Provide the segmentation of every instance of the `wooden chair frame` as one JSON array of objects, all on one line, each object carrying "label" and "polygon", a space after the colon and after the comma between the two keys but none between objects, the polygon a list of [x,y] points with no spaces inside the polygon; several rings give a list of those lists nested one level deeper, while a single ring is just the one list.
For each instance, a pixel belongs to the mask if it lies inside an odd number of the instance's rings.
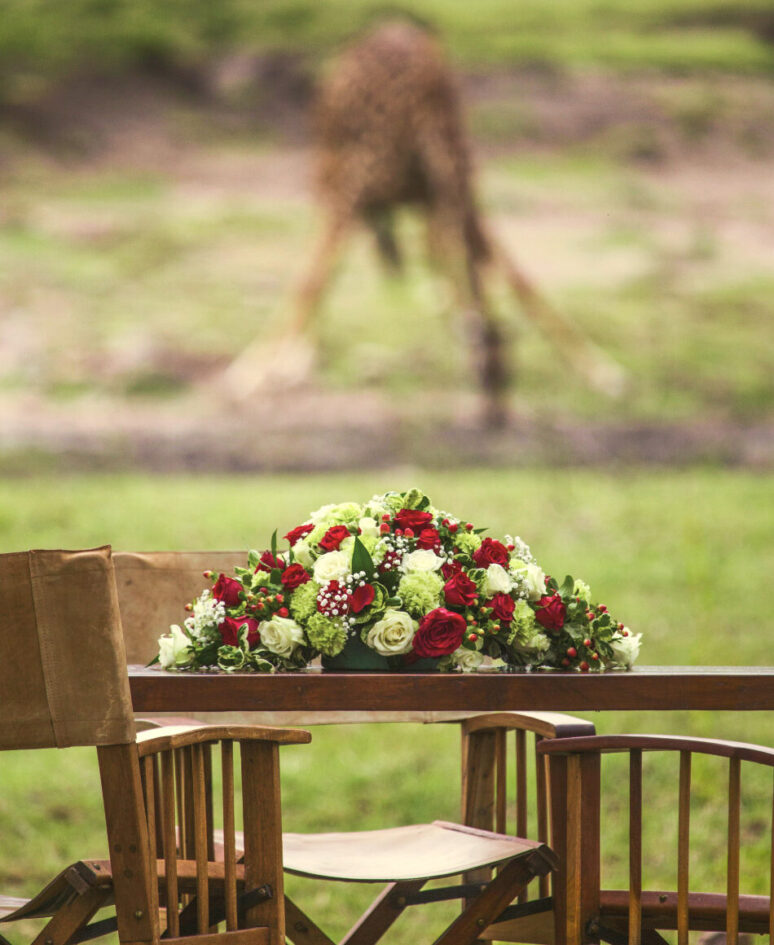
[{"label": "wooden chair frame", "polygon": [[[677,930],[679,945],[687,945],[690,930],[726,932],[727,941],[736,945],[740,932],[768,934],[774,942],[774,914],[771,903],[774,892],[774,837],[772,844],[770,896],[740,895],[740,819],[742,762],[774,768],[774,749],[744,743],[672,736],[614,735],[543,742],[537,752],[550,759],[554,804],[553,848],[566,866],[559,909],[566,916],[568,945],[604,941],[616,945],[658,945],[664,941],[658,930]],[[694,754],[728,758],[727,892],[723,893],[690,892],[689,868],[691,765]],[[642,754],[649,751],[678,752],[680,759],[678,797],[677,890],[642,890]],[[629,890],[600,889],[600,787],[601,755],[620,751],[629,755]]]}]

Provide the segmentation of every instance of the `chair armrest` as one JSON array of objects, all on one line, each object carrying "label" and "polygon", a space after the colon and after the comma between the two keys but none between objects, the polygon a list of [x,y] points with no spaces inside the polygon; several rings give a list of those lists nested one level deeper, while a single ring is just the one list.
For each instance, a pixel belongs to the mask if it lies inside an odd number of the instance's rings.
[{"label": "chair armrest", "polygon": [[464,735],[485,731],[494,731],[500,729],[529,731],[548,739],[595,736],[596,732],[594,724],[585,720],[569,715],[550,712],[498,712],[477,715],[461,721],[461,730]]},{"label": "chair armrest", "polygon": [[196,719],[185,717],[160,716],[156,717],[135,717],[135,725],[137,732],[144,732],[150,730],[155,730],[172,726],[177,727],[181,726],[192,727],[202,727],[209,724]]},{"label": "chair armrest", "polygon": [[593,737],[583,737],[541,742],[537,749],[540,754],[601,753],[623,752],[632,750],[649,751],[684,751],[750,761],[774,767],[774,749],[754,744],[712,739],[666,735],[602,735]]},{"label": "chair armrest", "polygon": [[202,725],[195,728],[185,725],[158,728],[138,733],[136,740],[141,757],[188,746],[226,740],[243,742],[258,741],[271,742],[279,744],[303,744],[311,742],[311,734],[305,730],[236,725]]}]

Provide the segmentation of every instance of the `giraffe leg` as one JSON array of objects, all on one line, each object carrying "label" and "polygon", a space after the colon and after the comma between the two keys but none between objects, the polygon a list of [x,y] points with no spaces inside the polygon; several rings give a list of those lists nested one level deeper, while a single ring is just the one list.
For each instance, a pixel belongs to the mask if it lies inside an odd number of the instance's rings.
[{"label": "giraffe leg", "polygon": [[293,297],[290,311],[279,332],[271,337],[256,339],[233,360],[224,373],[223,378],[227,390],[238,399],[244,399],[259,389],[281,383],[285,387],[304,382],[312,374],[317,354],[312,331],[312,324],[332,275],[335,263],[351,224],[350,216],[337,215],[328,220],[312,255],[311,261]]}]

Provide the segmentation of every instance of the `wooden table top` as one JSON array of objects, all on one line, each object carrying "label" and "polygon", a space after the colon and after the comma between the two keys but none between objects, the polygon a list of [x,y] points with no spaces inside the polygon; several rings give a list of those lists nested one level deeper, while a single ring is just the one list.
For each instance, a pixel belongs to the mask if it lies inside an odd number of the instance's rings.
[{"label": "wooden table top", "polygon": [[300,672],[269,674],[243,674],[170,672],[135,665],[128,668],[135,712],[300,711],[415,711],[496,711],[695,710],[774,710],[774,667],[646,667],[638,667],[629,672],[583,673],[534,672],[530,673],[417,674],[347,673],[324,672],[311,668]]}]

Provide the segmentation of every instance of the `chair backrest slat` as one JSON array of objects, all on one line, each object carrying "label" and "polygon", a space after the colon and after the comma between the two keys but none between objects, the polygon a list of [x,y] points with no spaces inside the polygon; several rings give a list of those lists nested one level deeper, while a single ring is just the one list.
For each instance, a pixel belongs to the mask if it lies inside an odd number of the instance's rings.
[{"label": "chair backrest slat", "polygon": [[497,730],[495,737],[495,767],[496,777],[495,828],[497,832],[506,833],[507,809],[507,757],[506,730]]},{"label": "chair backrest slat", "polygon": [[206,795],[204,759],[201,745],[195,745],[191,747],[192,763],[192,781],[193,809],[195,829],[194,845],[195,849],[196,867],[197,924],[199,933],[205,933],[210,926],[209,905],[208,861],[208,824],[206,812]]},{"label": "chair backrest slat", "polygon": [[[770,885],[769,889],[770,897],[770,901],[774,902],[774,789],[772,792],[772,816],[771,841]],[[769,911],[769,939],[770,945],[774,945],[774,907]]]},{"label": "chair backrest slat", "polygon": [[690,807],[691,785],[691,752],[681,750],[680,755],[679,787],[678,820],[678,945],[688,945],[689,935],[689,923],[688,902],[690,869],[689,865],[690,841]]},{"label": "chair backrest slat", "polygon": [[228,931],[236,930],[238,921],[237,910],[236,862],[234,792],[233,743],[225,740],[222,744],[221,758],[222,772],[222,802],[223,808],[225,901],[226,923]]},{"label": "chair backrest slat", "polygon": [[741,788],[741,764],[739,758],[730,758],[729,764],[728,828],[727,904],[727,941],[734,945],[738,944],[739,920],[740,853],[740,810]]},{"label": "chair backrest slat", "polygon": [[629,945],[640,945],[642,933],[641,927],[642,901],[642,751],[635,749],[630,752],[630,793],[629,838],[630,849],[629,878]]},{"label": "chair backrest slat", "polygon": [[[549,802],[547,772],[548,758],[538,753],[538,746],[544,737],[536,735],[535,740],[536,798],[537,830],[537,837],[540,842],[548,843],[548,806]],[[539,896],[543,898],[549,895],[550,887],[550,876],[541,876],[539,880]]]},{"label": "chair backrest slat", "polygon": [[179,936],[179,918],[178,911],[179,895],[177,879],[177,838],[175,820],[176,803],[175,794],[175,761],[172,751],[164,751],[161,756],[164,834],[164,851],[166,886],[166,908],[167,930],[172,938]]},{"label": "chair backrest slat", "polygon": [[[150,756],[142,759],[143,781],[145,800],[145,804],[148,823],[149,858],[152,865],[157,859],[157,846],[158,832],[157,815],[158,811],[156,793],[156,773],[155,758]],[[154,912],[158,912],[158,884],[154,882],[151,886],[151,901]]]}]

